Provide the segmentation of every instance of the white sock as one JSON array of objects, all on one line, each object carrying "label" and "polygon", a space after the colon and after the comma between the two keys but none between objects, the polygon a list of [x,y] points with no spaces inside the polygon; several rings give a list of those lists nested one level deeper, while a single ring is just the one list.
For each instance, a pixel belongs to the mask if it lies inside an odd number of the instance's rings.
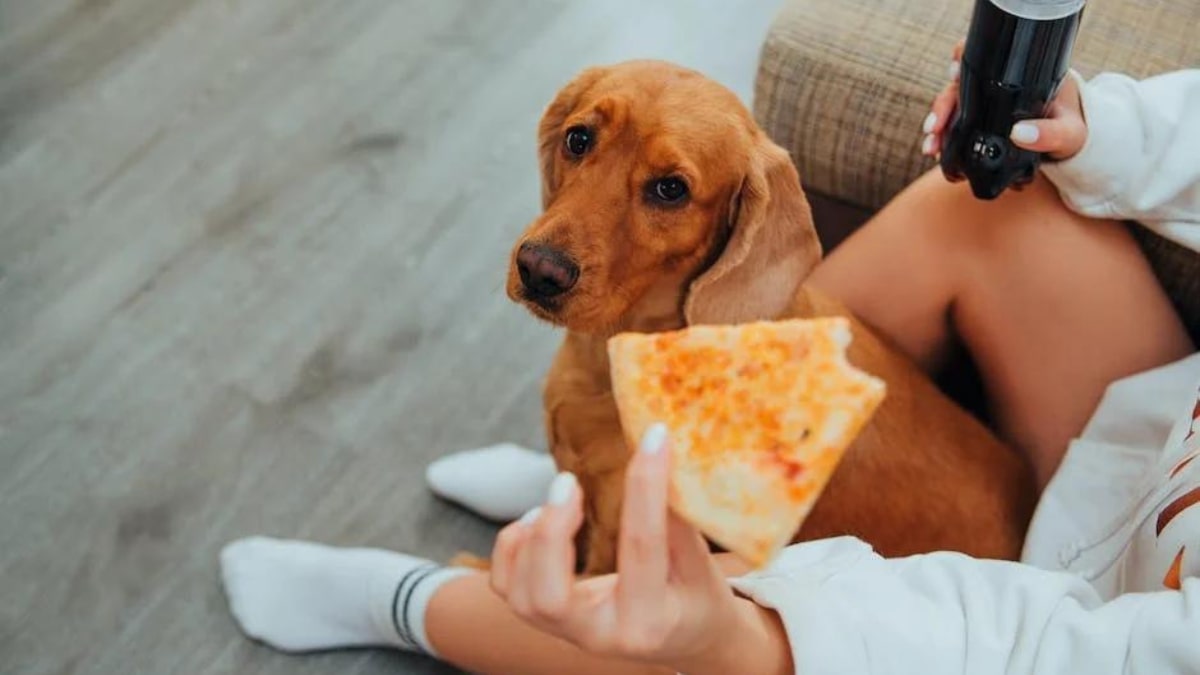
[{"label": "white sock", "polygon": [[553,459],[548,455],[511,444],[502,444],[456,453],[435,461],[427,468],[426,479],[433,492],[445,499],[458,503],[487,518],[503,522],[512,521],[543,502],[548,488],[557,472]]},{"label": "white sock", "polygon": [[442,584],[468,571],[441,567],[427,560],[383,550],[335,548],[307,542],[253,537],[235,541],[225,546],[220,555],[221,574],[231,611],[244,633],[277,649],[293,652],[369,646],[385,646],[436,655],[425,633],[424,614],[434,593]]}]

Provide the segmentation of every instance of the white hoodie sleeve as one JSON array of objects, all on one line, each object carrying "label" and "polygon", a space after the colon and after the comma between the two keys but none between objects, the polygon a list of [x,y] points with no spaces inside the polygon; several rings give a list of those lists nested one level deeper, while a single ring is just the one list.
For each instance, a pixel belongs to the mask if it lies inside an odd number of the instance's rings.
[{"label": "white hoodie sleeve", "polygon": [[1011,562],[985,561],[947,552],[900,559],[883,559],[858,539],[842,538],[790,546],[770,568],[732,581],[734,588],[761,605],[778,610],[787,631],[797,675],[897,675],[1088,674],[1144,673],[1148,675],[1195,674],[1200,668],[1200,579],[1185,579],[1181,590],[1126,595],[1103,603],[1089,584],[1077,577]]},{"label": "white hoodie sleeve", "polygon": [[1089,136],[1081,152],[1067,161],[1043,164],[1045,174],[1057,186],[1064,201],[1076,211],[1093,217],[1136,220],[1187,247],[1200,251],[1200,68],[1173,72],[1138,81],[1121,74],[1104,73],[1080,86],[1083,108]]}]

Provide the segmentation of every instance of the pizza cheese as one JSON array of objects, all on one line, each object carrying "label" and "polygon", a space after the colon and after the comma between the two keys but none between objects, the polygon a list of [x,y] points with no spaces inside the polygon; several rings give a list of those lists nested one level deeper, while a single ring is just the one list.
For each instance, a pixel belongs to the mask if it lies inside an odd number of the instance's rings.
[{"label": "pizza cheese", "polygon": [[631,448],[651,424],[661,421],[669,427],[672,457],[671,508],[716,543],[760,567],[789,542],[813,506],[844,453],[885,396],[884,382],[852,367],[846,359],[851,327],[844,317],[720,326],[697,326],[670,333],[617,335],[608,342],[613,388],[625,436]]}]

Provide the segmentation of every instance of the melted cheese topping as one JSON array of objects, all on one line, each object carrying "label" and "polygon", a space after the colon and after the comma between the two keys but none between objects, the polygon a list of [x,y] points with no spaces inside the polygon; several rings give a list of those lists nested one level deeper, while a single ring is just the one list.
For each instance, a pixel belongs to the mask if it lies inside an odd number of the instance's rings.
[{"label": "melted cheese topping", "polygon": [[720,543],[758,564],[764,561],[788,539],[816,500],[844,452],[884,396],[884,383],[849,366],[844,355],[851,336],[847,320],[835,318],[724,326],[699,326],[672,333],[616,336],[610,343],[615,393],[627,435],[634,440],[652,423],[659,420],[670,426],[674,468],[674,507]]}]

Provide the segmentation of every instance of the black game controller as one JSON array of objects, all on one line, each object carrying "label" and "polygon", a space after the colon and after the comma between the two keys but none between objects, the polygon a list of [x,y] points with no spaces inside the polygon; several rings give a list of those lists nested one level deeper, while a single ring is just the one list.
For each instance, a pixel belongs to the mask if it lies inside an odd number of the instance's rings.
[{"label": "black game controller", "polygon": [[1012,128],[1017,121],[1044,117],[1067,71],[1069,58],[1084,4],[1082,0],[1037,2],[1014,0],[977,0],[962,60],[958,106],[943,138],[940,163],[944,174],[952,180],[966,178],[976,198],[988,200],[995,198],[1011,185],[1024,185],[1032,180],[1042,159],[1041,153],[1020,149],[1008,139]]}]

